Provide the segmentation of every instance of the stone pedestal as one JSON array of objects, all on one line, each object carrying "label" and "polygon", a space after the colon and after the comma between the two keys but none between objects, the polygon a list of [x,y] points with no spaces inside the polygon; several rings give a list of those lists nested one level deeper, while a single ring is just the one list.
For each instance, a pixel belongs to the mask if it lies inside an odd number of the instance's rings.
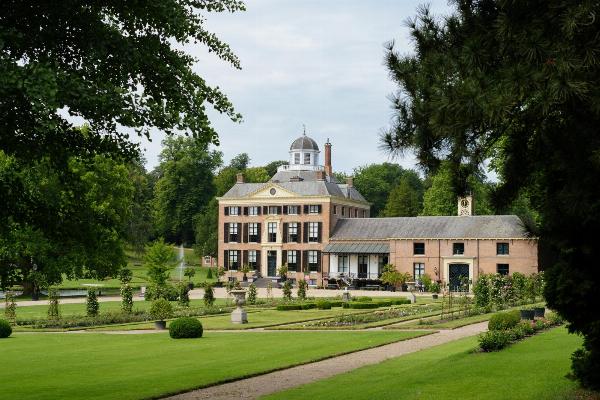
[{"label": "stone pedestal", "polygon": [[236,305],[236,309],[233,310],[231,314],[231,323],[242,324],[248,323],[247,314],[245,310],[241,307],[245,304],[245,300],[246,290],[233,290],[229,292],[234,296],[234,304]]}]

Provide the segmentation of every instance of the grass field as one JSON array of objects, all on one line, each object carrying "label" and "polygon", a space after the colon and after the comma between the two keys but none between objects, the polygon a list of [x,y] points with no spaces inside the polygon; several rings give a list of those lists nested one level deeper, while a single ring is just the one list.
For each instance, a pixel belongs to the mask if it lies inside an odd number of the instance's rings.
[{"label": "grass field", "polygon": [[208,333],[202,339],[172,340],[165,334],[130,335],[84,334],[14,334],[11,338],[0,340],[0,352],[3,366],[0,370],[1,397],[7,395],[14,399],[138,399],[159,396],[213,384],[219,382],[325,358],[334,355],[418,336],[421,332],[286,332]]},{"label": "grass field", "polygon": [[582,340],[577,336],[568,334],[565,328],[560,327],[524,340],[497,353],[474,353],[477,343],[475,336],[394,359],[372,366],[364,367],[349,373],[272,395],[267,399],[314,399],[331,398],[364,399],[434,399],[438,400],[473,399],[536,399],[559,399],[568,398],[578,385],[565,377],[570,368],[570,354],[581,345]]}]

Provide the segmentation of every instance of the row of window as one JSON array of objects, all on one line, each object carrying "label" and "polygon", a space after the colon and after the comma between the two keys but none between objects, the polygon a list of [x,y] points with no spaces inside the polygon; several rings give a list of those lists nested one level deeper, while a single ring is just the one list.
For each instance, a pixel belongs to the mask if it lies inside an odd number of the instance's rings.
[{"label": "row of window", "polygon": [[[366,275],[368,271],[369,260],[368,259],[368,255],[358,255],[358,277],[361,278],[361,275]],[[346,274],[349,273],[349,255],[338,255],[338,273],[342,273]],[[415,280],[421,280],[425,272],[425,263],[417,262],[413,264],[413,276]],[[503,275],[509,275],[509,264],[497,264],[497,273]],[[382,273],[384,264],[387,264],[387,256],[379,256],[378,261],[378,274]]]},{"label": "row of window", "polygon": [[[288,271],[293,272],[320,272],[321,260],[321,252],[317,250],[282,250],[282,260],[288,267]],[[239,270],[243,265],[247,265],[253,270],[260,269],[261,263],[261,250],[225,250],[224,255],[224,265],[226,270]]]},{"label": "row of window", "polygon": [[[509,243],[505,242],[499,242],[501,243],[496,243],[497,255],[509,255]],[[421,242],[414,242],[413,245],[413,255],[425,255],[425,243]],[[453,244],[453,255],[464,255],[464,243],[458,242]]]},{"label": "row of window", "polygon": [[[322,239],[322,222],[304,222],[304,229],[301,222],[287,222],[283,223],[282,240],[284,242],[299,243],[303,242],[308,243],[320,243]],[[228,242],[236,243],[240,242],[247,243],[261,243],[261,223],[224,223],[224,240],[227,244]],[[267,242],[277,243],[278,226],[278,222],[267,222]],[[301,235],[303,230],[304,236]]]},{"label": "row of window", "polygon": [[300,215],[301,213],[308,214],[320,214],[322,211],[322,205],[318,204],[314,204],[310,205],[302,205],[266,206],[249,206],[245,207],[235,206],[228,206],[223,209],[226,216],[238,216],[242,215],[247,216],[272,215]]},{"label": "row of window", "polygon": [[[365,209],[361,209],[349,207],[348,208],[344,206],[333,205],[333,214],[336,215],[341,215],[341,217],[359,218],[359,216],[363,218],[367,217],[367,212]],[[340,214],[337,213],[340,212]]]}]

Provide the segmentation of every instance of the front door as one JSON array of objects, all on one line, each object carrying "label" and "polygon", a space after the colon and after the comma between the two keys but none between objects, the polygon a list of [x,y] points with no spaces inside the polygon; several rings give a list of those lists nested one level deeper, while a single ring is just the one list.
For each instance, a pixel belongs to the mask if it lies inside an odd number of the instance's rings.
[{"label": "front door", "polygon": [[271,250],[267,252],[267,268],[268,266],[267,274],[269,277],[273,277],[277,275],[277,252]]},{"label": "front door", "polygon": [[462,291],[468,288],[469,274],[469,264],[449,264],[449,285],[451,291]]}]

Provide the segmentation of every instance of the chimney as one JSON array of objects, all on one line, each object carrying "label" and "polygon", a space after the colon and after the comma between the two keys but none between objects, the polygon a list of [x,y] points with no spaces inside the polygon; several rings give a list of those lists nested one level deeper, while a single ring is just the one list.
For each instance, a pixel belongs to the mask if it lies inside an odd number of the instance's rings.
[{"label": "chimney", "polygon": [[469,194],[462,197],[458,197],[458,216],[471,216],[474,214],[473,211],[473,195]]},{"label": "chimney", "polygon": [[327,176],[332,176],[331,154],[331,143],[329,142],[329,138],[328,138],[326,143],[325,144],[325,172]]},{"label": "chimney", "polygon": [[236,183],[241,184],[239,183],[243,183],[245,182],[244,179],[243,173],[237,173],[236,176]]}]

